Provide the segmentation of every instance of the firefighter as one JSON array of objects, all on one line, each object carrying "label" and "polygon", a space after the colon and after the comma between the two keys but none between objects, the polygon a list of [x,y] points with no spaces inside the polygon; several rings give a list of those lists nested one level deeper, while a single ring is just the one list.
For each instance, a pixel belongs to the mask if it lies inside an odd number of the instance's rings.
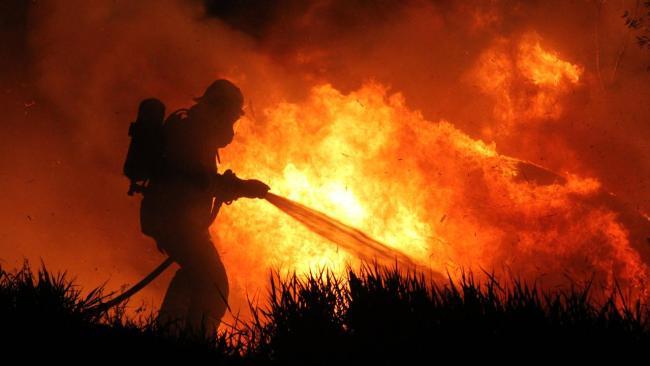
[{"label": "firefighter", "polygon": [[221,79],[212,83],[201,97],[195,99],[196,103],[188,109],[181,109],[171,114],[165,121],[163,130],[164,150],[160,167],[150,178],[144,190],[140,213],[142,232],[155,240],[159,250],[168,255],[180,266],[170,283],[162,303],[158,317],[159,323],[171,325],[176,329],[180,326],[213,334],[226,311],[229,289],[228,280],[224,266],[211,240],[208,229],[216,217],[222,203],[232,201],[242,197],[263,198],[270,188],[259,180],[241,180],[228,170],[224,175],[217,172],[218,149],[227,146],[234,138],[234,125],[243,114],[243,96],[239,88],[229,81]]}]

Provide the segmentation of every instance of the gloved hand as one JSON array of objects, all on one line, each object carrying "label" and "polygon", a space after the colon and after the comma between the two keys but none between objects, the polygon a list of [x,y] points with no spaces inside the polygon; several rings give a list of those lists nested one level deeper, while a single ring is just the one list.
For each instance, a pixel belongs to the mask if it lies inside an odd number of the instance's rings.
[{"label": "gloved hand", "polygon": [[264,183],[258,180],[252,179],[242,181],[242,191],[244,197],[253,198],[264,198],[270,189],[270,187]]},{"label": "gloved hand", "polygon": [[251,198],[264,198],[270,189],[270,187],[261,181],[252,179],[250,180],[245,180],[238,178],[231,170],[227,170],[222,174],[217,176],[215,180],[214,189],[215,195],[224,202],[228,203],[242,197]]}]

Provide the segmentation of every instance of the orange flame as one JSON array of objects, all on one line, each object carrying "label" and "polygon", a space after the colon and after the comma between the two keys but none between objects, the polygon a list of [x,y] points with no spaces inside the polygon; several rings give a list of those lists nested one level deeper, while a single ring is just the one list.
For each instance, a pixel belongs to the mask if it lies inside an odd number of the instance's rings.
[{"label": "orange flame", "polygon": [[[327,84],[315,87],[306,101],[299,104],[285,102],[266,110],[266,124],[246,118],[239,122],[238,140],[221,155],[240,176],[265,180],[274,192],[326,213],[409,255],[416,262],[442,273],[461,269],[509,271],[528,280],[540,280],[552,286],[566,282],[566,276],[583,280],[593,274],[610,286],[615,278],[641,290],[648,270],[630,243],[629,234],[612,210],[595,202],[602,193],[598,180],[568,174],[563,177],[526,162],[499,154],[495,145],[471,138],[446,121],[435,123],[425,120],[419,112],[408,110],[401,94],[390,94],[382,85],[370,83],[346,96]],[[303,273],[313,268],[325,266],[340,272],[353,257],[312,233],[264,201],[241,200],[223,210],[213,229],[231,276],[232,286],[250,294],[265,285],[269,268],[282,268]]]},{"label": "orange flame", "polygon": [[500,131],[508,133],[513,125],[538,119],[551,120],[557,120],[562,113],[560,100],[569,91],[578,85],[584,68],[560,59],[558,55],[542,48],[539,36],[533,33],[525,35],[514,45],[508,41],[502,40],[483,53],[471,77],[477,81],[480,89],[494,97],[496,102],[494,113],[497,118],[502,124]]}]

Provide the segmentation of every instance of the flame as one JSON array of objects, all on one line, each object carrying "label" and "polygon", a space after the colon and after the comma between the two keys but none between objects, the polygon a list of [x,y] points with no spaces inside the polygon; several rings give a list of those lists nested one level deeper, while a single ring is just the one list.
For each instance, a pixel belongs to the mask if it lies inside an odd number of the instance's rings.
[{"label": "flame", "polygon": [[[400,2],[400,7],[349,7],[349,2],[313,2],[316,6],[294,7],[284,16],[273,16],[263,23],[206,21],[200,2],[127,2],[44,1],[29,9],[29,34],[15,39],[30,44],[5,60],[24,72],[10,73],[4,93],[9,132],[2,135],[10,174],[3,179],[7,208],[3,212],[6,260],[20,265],[21,257],[44,258],[48,265],[78,273],[85,288],[95,287],[111,272],[113,286],[135,281],[159,260],[154,243],[138,234],[136,201],[123,196],[124,179],[119,172],[128,141],[124,133],[138,100],[155,95],[172,110],[188,105],[216,77],[227,77],[244,89],[250,111],[239,124],[235,143],[220,154],[223,162],[241,176],[265,180],[280,194],[321,210],[409,254],[413,259],[440,272],[462,268],[508,271],[529,281],[541,278],[549,286],[595,275],[610,285],[615,278],[642,291],[648,268],[639,259],[650,260],[647,182],[647,131],[640,116],[647,116],[647,81],[642,74],[647,59],[630,48],[620,66],[609,57],[629,30],[621,26],[617,2],[604,2],[602,17],[588,17],[586,24],[602,26],[601,55],[583,50],[593,35],[580,31],[574,19],[584,15],[583,3],[564,1],[550,7],[498,1],[472,2]],[[311,233],[263,200],[240,200],[223,209],[211,231],[231,278],[231,307],[246,309],[246,297],[266,288],[270,268],[301,271],[326,265],[338,271],[354,256]],[[407,106],[400,95],[377,83],[357,84],[368,77],[396,85],[430,116],[446,116],[451,122],[427,119]],[[169,281],[161,280],[144,290],[146,300],[160,299]],[[606,203],[611,189],[630,207],[629,212]],[[505,152],[553,167],[556,174],[527,161],[506,156]],[[39,146],[48,153],[35,160],[33,146]],[[24,102],[36,98],[42,101],[27,110]],[[307,98],[278,103],[279,97]]]},{"label": "flame", "polygon": [[501,124],[500,132],[509,133],[514,125],[542,119],[546,121],[559,119],[563,112],[561,100],[569,91],[578,86],[584,70],[579,66],[563,60],[555,53],[542,48],[540,37],[534,33],[524,34],[517,43],[507,40],[502,40],[495,42],[494,46],[484,52],[480,58],[475,68],[471,73],[471,78],[477,81],[479,88],[486,93],[493,96],[496,102],[494,114]]},{"label": "flame", "polygon": [[563,85],[564,82],[571,84],[577,84],[583,71],[582,68],[562,60],[555,54],[547,51],[542,48],[538,40],[529,36],[520,43],[519,48],[520,53],[518,63],[518,68],[522,74],[536,85],[544,86],[548,85],[556,87]]},{"label": "flame", "polygon": [[[494,144],[471,138],[447,121],[432,122],[407,107],[402,96],[377,83],[368,83],[355,92],[344,94],[327,84],[314,87],[308,99],[300,103],[284,102],[266,109],[264,123],[246,117],[239,122],[238,138],[221,156],[241,177],[254,177],[267,182],[274,192],[328,214],[407,254],[418,263],[440,273],[450,272],[454,277],[461,269],[506,271],[528,280],[541,280],[551,286],[565,283],[567,277],[583,279],[593,276],[610,286],[616,279],[642,291],[648,269],[630,243],[629,233],[612,210],[595,202],[602,192],[598,180],[573,174],[556,175],[530,163],[500,154]],[[347,262],[355,263],[355,258],[304,228],[262,200],[240,200],[222,211],[212,230],[230,273],[233,286],[248,294],[264,287],[270,267],[303,272],[326,266],[336,272],[344,271]],[[533,61],[558,61],[554,58],[532,57]],[[544,82],[555,83],[554,79],[539,78]],[[542,67],[540,72],[557,69]]]}]

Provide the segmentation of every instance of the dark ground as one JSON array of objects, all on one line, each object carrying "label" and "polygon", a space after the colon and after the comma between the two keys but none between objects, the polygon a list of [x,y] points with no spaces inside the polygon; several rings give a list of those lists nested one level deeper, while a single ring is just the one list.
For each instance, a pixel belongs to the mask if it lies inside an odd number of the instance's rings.
[{"label": "dark ground", "polygon": [[84,294],[63,275],[53,275],[43,267],[35,273],[27,264],[20,270],[0,273],[0,327],[4,346],[1,354],[28,357],[47,355],[51,360],[59,359],[68,363],[153,361],[179,360],[225,364],[375,364],[379,365],[437,363],[450,357],[465,359],[528,361],[570,354],[583,360],[614,353],[620,360],[646,348],[650,343],[647,309],[638,303],[614,306],[621,299],[617,294],[598,306],[591,299],[592,290],[587,288],[547,293],[519,282],[504,289],[495,279],[479,285],[470,275],[458,283],[450,282],[443,286],[431,284],[424,278],[384,268],[370,267],[360,271],[351,271],[342,280],[324,271],[305,278],[272,276],[267,307],[255,309],[256,319],[220,334],[216,340],[208,340],[190,331],[171,336],[168,327],[155,323],[153,315],[134,320],[125,316],[123,306],[98,315],[92,308],[109,297],[99,289]]}]

